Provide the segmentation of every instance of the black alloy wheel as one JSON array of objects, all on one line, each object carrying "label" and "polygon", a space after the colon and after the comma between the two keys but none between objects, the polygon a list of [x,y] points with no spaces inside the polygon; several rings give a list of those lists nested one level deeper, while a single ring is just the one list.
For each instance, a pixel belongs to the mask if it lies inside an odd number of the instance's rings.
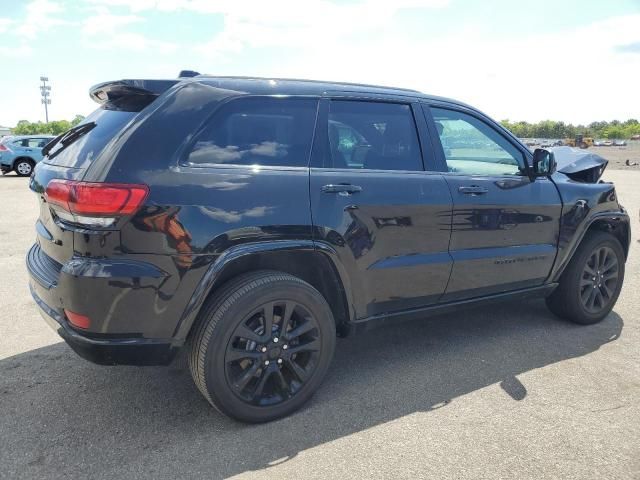
[{"label": "black alloy wheel", "polygon": [[237,396],[244,401],[257,406],[275,405],[289,399],[295,395],[312,375],[317,367],[321,344],[318,322],[304,306],[294,301],[268,302],[254,311],[241,321],[233,333],[225,354],[225,368],[227,381]]},{"label": "black alloy wheel", "polygon": [[612,300],[617,289],[618,279],[618,260],[614,251],[609,246],[602,246],[595,249],[589,257],[584,267],[580,287],[580,296],[584,309],[590,313],[596,314],[606,308]]},{"label": "black alloy wheel", "polygon": [[244,274],[228,282],[216,291],[202,308],[194,331],[190,339],[189,367],[197,387],[209,402],[223,413],[244,422],[264,422],[285,416],[295,411],[311,398],[324,379],[332,359],[336,340],[336,328],[332,310],[321,293],[308,283],[297,277],[281,272],[263,270]]},{"label": "black alloy wheel", "polygon": [[586,234],[558,281],[559,285],[546,300],[547,305],[551,311],[560,317],[570,320],[576,323],[587,325],[597,323],[607,316],[614,306],[620,293],[624,279],[625,267],[625,253],[619,239],[611,233],[603,231],[593,231]]}]

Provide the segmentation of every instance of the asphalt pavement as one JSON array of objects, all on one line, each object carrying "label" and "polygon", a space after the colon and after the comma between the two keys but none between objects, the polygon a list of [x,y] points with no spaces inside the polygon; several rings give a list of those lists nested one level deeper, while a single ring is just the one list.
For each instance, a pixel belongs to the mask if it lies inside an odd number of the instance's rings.
[{"label": "asphalt pavement", "polygon": [[79,358],[52,332],[38,314],[28,292],[24,255],[33,241],[38,201],[27,188],[27,180],[13,175],[0,177],[0,466],[0,478],[137,478],[347,478],[514,479],[567,478],[640,479],[640,254],[638,242],[640,198],[640,172],[609,171],[605,178],[616,182],[620,199],[632,214],[633,238],[625,285],[615,310],[600,324],[584,327],[557,320],[540,300],[486,307],[380,329],[338,341],[336,356],[326,381],[311,402],[298,413],[279,421],[257,426],[237,423],[216,412],[197,391],[182,360],[169,367],[98,367]]}]

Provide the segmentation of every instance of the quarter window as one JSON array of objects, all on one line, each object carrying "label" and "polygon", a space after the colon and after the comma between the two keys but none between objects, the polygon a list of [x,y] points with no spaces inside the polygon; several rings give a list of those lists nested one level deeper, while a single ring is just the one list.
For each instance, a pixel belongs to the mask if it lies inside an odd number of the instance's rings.
[{"label": "quarter window", "polygon": [[317,107],[317,100],[305,98],[249,97],[234,100],[222,106],[206,127],[198,136],[186,160],[187,165],[201,166],[227,164],[273,166],[307,166],[309,157]]},{"label": "quarter window", "polygon": [[461,112],[437,108],[431,108],[432,113],[444,153],[449,172],[473,175],[524,175],[524,160],[522,152],[491,127],[479,119]]},{"label": "quarter window", "polygon": [[325,166],[335,168],[397,170],[422,170],[422,161],[415,123],[410,106],[405,104],[357,101],[331,101],[328,119],[329,153]]}]

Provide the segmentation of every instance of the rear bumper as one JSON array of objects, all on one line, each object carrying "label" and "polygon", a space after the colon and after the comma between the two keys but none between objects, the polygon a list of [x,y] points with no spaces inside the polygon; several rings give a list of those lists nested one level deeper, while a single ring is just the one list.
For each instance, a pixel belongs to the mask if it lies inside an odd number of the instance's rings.
[{"label": "rear bumper", "polygon": [[[80,330],[71,325],[64,314],[58,290],[61,286],[57,284],[62,266],[41,253],[37,244],[31,248],[26,258],[27,268],[30,275],[29,287],[33,298],[43,318],[65,341],[79,356],[97,364],[108,365],[166,365],[170,363],[180,347],[170,339],[147,338],[141,334],[101,333]],[[83,283],[73,284],[77,290],[83,290]]]},{"label": "rear bumper", "polygon": [[11,165],[3,164],[5,163],[0,163],[0,171],[3,173],[7,173],[12,171],[13,170]]},{"label": "rear bumper", "polygon": [[62,315],[51,308],[37,295],[32,285],[30,285],[31,294],[39,308],[40,314],[51,328],[58,333],[73,350],[81,357],[96,364],[105,365],[167,365],[173,360],[178,349],[169,343],[146,339],[132,338],[96,338],[88,337],[72,327]]}]

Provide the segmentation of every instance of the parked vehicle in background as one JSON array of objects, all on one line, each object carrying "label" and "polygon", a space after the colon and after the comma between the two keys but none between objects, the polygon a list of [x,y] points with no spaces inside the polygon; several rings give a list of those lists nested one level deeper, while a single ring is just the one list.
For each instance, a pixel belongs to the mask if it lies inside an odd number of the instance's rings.
[{"label": "parked vehicle in background", "polygon": [[167,365],[181,348],[186,348],[193,380],[207,401],[226,414],[243,421],[260,422],[282,417],[302,406],[321,385],[333,355],[337,338],[387,321],[392,329],[395,322],[499,300],[544,297],[552,313],[579,324],[595,324],[611,311],[621,290],[630,239],[629,219],[610,182],[598,182],[607,161],[595,155],[563,147],[557,172],[554,153],[539,148],[533,152],[499,124],[467,104],[410,90],[362,85],[279,79],[202,76],[176,80],[125,80],[97,85],[89,94],[101,106],[83,122],[48,144],[29,184],[40,209],[35,241],[27,256],[31,293],[44,318],[80,356],[100,364]]},{"label": "parked vehicle in background", "polygon": [[27,135],[9,137],[0,142],[0,171],[4,174],[14,171],[20,176],[30,176],[35,166],[42,158],[42,150],[45,145],[55,137],[48,135]]},{"label": "parked vehicle in background", "polygon": [[582,135],[577,135],[573,138],[567,138],[563,139],[563,146],[578,147],[584,149],[588,148],[594,145],[594,139],[590,137],[586,137]]},{"label": "parked vehicle in background", "polygon": [[625,140],[614,140],[613,142],[613,146],[626,146],[627,144]]},{"label": "parked vehicle in background", "polygon": [[610,140],[603,140],[601,144],[601,146],[613,146],[614,144],[614,142]]}]

